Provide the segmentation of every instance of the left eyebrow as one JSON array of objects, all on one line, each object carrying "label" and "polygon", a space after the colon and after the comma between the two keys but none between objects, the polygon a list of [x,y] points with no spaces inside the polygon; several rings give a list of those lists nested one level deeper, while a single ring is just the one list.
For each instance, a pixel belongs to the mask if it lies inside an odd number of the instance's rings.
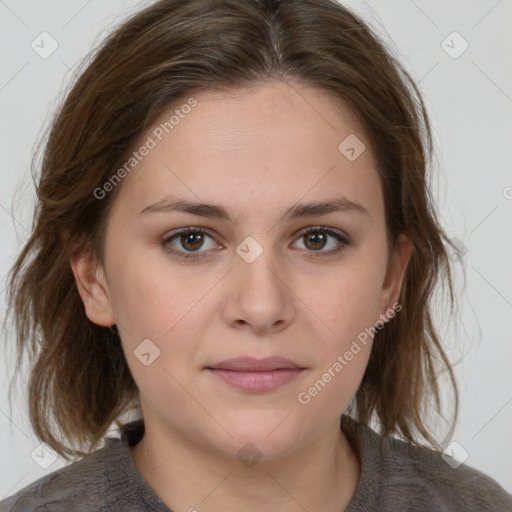
[{"label": "left eyebrow", "polygon": [[[224,206],[215,204],[191,201],[183,199],[173,199],[166,198],[154,204],[147,206],[139,212],[144,215],[158,212],[165,213],[186,213],[198,216],[210,218],[215,218],[233,222],[232,218]],[[312,216],[319,216],[334,212],[352,213],[364,215],[370,215],[367,209],[360,204],[344,197],[323,201],[317,201],[309,203],[299,203],[288,208],[283,214],[282,219],[295,219]]]}]

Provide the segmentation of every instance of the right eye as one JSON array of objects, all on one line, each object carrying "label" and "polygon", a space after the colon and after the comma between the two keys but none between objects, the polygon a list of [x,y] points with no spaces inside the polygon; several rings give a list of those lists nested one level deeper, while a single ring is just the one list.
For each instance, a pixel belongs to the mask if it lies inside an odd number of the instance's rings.
[{"label": "right eye", "polygon": [[[211,244],[210,248],[204,251],[199,251],[203,246],[205,242],[205,237],[213,240],[212,236],[208,234],[206,228],[196,227],[188,227],[176,231],[165,237],[162,241],[162,246],[169,252],[181,258],[198,258],[209,249],[213,249],[216,244]],[[182,246],[177,248],[176,245]]]}]

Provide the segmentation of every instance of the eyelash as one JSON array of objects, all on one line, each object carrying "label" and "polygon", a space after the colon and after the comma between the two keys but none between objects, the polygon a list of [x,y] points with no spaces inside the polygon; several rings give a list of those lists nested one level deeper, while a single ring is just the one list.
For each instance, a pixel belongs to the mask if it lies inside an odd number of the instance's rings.
[{"label": "eyelash", "polygon": [[[338,248],[325,252],[309,251],[313,253],[308,257],[316,258],[330,256],[341,252],[344,248],[350,244],[345,236],[341,232],[325,226],[311,226],[300,232],[297,238],[298,239],[312,232],[322,232],[335,238],[339,243]],[[180,236],[192,233],[197,234],[205,234],[212,238],[214,238],[207,229],[200,227],[188,227],[177,231],[162,240],[161,244],[164,249],[172,254],[184,259],[196,259],[204,256],[204,252],[189,253],[169,247],[168,245],[171,241]]]}]

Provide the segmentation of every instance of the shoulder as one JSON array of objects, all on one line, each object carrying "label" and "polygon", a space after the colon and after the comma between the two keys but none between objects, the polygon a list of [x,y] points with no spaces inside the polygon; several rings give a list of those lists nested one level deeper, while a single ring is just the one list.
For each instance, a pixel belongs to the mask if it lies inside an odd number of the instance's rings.
[{"label": "shoulder", "polygon": [[107,438],[105,446],[78,461],[72,463],[32,483],[12,496],[0,502],[0,512],[28,512],[41,511],[62,512],[71,510],[84,511],[93,511],[105,510],[104,506],[111,498],[106,492],[112,493],[108,482],[111,462],[122,464],[122,459],[129,451],[124,449],[122,441],[116,438]]},{"label": "shoulder", "polygon": [[442,511],[448,510],[483,511],[512,511],[512,495],[508,494],[496,481],[480,471],[465,464],[459,464],[453,459],[449,459],[440,452],[423,447],[411,446],[407,443],[396,439],[388,439],[383,445],[383,459],[389,467],[389,479],[388,484],[392,489],[401,490],[405,488],[409,488],[412,498],[416,492],[421,494],[425,503],[429,501],[437,507],[430,509]]},{"label": "shoulder", "polygon": [[465,464],[448,463],[454,460],[445,458],[442,453],[425,447],[415,446],[401,440],[389,437],[382,437],[368,427],[354,422],[350,422],[349,430],[357,441],[362,459],[362,468],[361,483],[363,487],[372,487],[378,490],[374,497],[379,506],[378,510],[396,510],[401,509],[439,511],[512,511],[512,495],[508,493],[493,479],[481,472]]}]

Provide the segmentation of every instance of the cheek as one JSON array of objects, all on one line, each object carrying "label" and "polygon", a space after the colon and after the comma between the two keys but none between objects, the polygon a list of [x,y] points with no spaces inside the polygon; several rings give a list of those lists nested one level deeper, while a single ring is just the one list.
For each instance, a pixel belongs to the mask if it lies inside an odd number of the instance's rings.
[{"label": "cheek", "polygon": [[378,265],[362,258],[334,273],[317,288],[314,294],[309,294],[308,306],[319,320],[315,320],[318,343],[316,347],[317,367],[307,382],[307,386],[302,388],[303,400],[299,399],[301,404],[316,403],[311,408],[334,407],[333,413],[339,412],[338,407],[343,407],[351,400],[361,381],[370,355],[373,339],[375,322],[378,318],[377,310],[380,298],[381,270]]},{"label": "cheek", "polygon": [[147,253],[138,256],[134,254],[120,261],[116,268],[112,282],[114,312],[118,321],[118,327],[122,337],[123,347],[129,367],[140,390],[149,397],[162,394],[164,388],[171,395],[180,392],[180,384],[187,385],[193,366],[199,364],[194,358],[211,315],[212,308],[211,297],[205,296],[218,279],[195,279],[175,268],[166,267],[164,258],[160,257],[149,259]]},{"label": "cheek", "polygon": [[187,316],[204,294],[204,287],[199,280],[190,277],[177,266],[172,266],[161,249],[153,248],[149,250],[126,251],[123,258],[117,257],[115,263],[112,263],[112,279],[109,288],[112,292],[110,296],[115,315],[121,325],[125,327],[128,336],[135,340],[139,338],[152,338],[163,340],[169,332],[177,326],[181,319]]},{"label": "cheek", "polygon": [[342,349],[344,345],[366,328],[373,326],[378,318],[378,306],[380,301],[381,277],[376,265],[365,266],[364,262],[351,265],[347,265],[335,272],[330,273],[321,284],[317,280],[317,286],[304,288],[301,296],[306,298],[305,302],[314,316],[318,318],[319,324],[323,331],[322,338],[327,341],[333,341],[327,345],[335,345],[338,349]]},{"label": "cheek", "polygon": [[299,391],[296,398],[301,407],[305,407],[305,413],[309,415],[326,414],[333,421],[342,413],[357,391],[365,371],[372,347],[375,306],[376,301],[375,294],[368,289],[357,286],[357,280],[353,281],[347,278],[342,286],[333,287],[324,299],[316,303],[318,315],[327,319],[325,327],[319,323],[317,340],[315,354],[317,364]]}]

